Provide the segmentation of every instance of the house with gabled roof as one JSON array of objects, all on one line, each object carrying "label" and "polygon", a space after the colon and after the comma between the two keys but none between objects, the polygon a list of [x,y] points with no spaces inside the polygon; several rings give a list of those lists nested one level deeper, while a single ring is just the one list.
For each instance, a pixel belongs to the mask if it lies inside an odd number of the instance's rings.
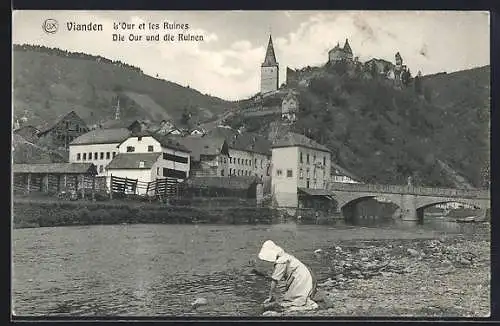
[{"label": "house with gabled roof", "polygon": [[271,189],[275,205],[279,207],[284,207],[292,210],[299,207],[301,197],[323,199],[322,204],[328,204],[331,200],[330,198],[333,194],[328,191],[327,186],[331,178],[331,152],[327,147],[303,135],[291,132],[288,132],[279,136],[272,144],[272,168]]},{"label": "house with gabled roof", "polygon": [[85,133],[89,131],[89,128],[83,119],[77,115],[75,111],[72,111],[58,118],[55,123],[44,127],[38,134],[39,139],[43,142],[52,147],[68,149],[70,142]]},{"label": "house with gabled roof", "polygon": [[346,183],[361,183],[362,179],[346,169],[337,164],[333,162],[331,162],[331,182]]},{"label": "house with gabled roof", "polygon": [[71,142],[69,146],[69,162],[80,163],[92,163],[96,165],[99,177],[106,176],[106,167],[119,152],[118,145],[131,135],[131,131],[126,128],[116,128],[112,129],[98,129],[92,130],[78,137]]},{"label": "house with gabled roof", "polygon": [[172,137],[146,132],[133,133],[118,145],[118,153],[108,165],[106,171],[108,186],[110,183],[111,176],[133,179],[143,182],[150,182],[157,179],[170,178],[181,180],[188,178],[190,174],[190,150],[184,146],[176,139]]}]

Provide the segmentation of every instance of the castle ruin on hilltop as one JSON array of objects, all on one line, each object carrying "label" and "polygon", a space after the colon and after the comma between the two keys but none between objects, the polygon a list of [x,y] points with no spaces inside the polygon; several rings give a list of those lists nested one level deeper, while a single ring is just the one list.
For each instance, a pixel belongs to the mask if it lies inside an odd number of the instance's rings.
[{"label": "castle ruin on hilltop", "polygon": [[[398,89],[402,87],[405,74],[409,77],[409,69],[403,63],[403,59],[399,51],[395,55],[395,59],[394,63],[383,59],[373,58],[363,63],[359,62],[358,57],[353,56],[353,51],[347,38],[342,48],[338,42],[335,47],[328,51],[328,60],[325,67],[333,67],[339,64],[347,64],[347,72],[352,76],[357,70],[364,79],[370,79],[376,76],[381,76],[393,81],[394,87]],[[286,75],[286,85],[289,87],[308,86],[311,79],[324,75],[324,67],[308,67],[300,69],[293,69],[287,66]]]},{"label": "castle ruin on hilltop", "polygon": [[353,60],[353,53],[348,41],[348,39],[346,39],[345,43],[343,48],[340,48],[339,43],[332,49],[328,52],[328,62],[349,61]]}]

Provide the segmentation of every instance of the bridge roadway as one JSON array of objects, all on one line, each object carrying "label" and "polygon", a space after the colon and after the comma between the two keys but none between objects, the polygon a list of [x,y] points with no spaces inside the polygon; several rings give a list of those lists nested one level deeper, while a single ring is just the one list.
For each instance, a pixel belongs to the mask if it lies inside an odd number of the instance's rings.
[{"label": "bridge roadway", "polygon": [[457,202],[467,204],[483,210],[483,215],[490,207],[490,194],[489,190],[482,190],[435,188],[394,185],[383,185],[351,183],[330,183],[327,188],[332,194],[339,208],[345,217],[349,218],[357,215],[356,203],[371,198],[383,198],[399,206],[401,213],[401,218],[404,220],[414,221],[423,220],[424,212],[425,208],[444,203],[453,202]]}]

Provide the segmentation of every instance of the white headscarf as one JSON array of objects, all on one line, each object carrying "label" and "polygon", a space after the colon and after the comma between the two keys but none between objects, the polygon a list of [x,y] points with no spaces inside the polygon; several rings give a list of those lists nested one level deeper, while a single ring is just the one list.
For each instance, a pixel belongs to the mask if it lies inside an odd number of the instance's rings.
[{"label": "white headscarf", "polygon": [[277,246],[273,241],[269,240],[268,240],[263,243],[263,244],[258,256],[259,259],[270,262],[275,262],[278,255],[282,254],[284,251],[281,247]]}]

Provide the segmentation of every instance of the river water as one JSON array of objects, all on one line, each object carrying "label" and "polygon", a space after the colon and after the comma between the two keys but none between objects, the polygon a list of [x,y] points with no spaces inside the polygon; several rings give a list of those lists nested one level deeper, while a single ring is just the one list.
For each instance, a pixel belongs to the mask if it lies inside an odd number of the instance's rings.
[{"label": "river water", "polygon": [[[261,314],[260,303],[265,299],[268,289],[268,281],[249,273],[248,261],[254,259],[263,241],[271,239],[312,267],[320,279],[326,275],[312,253],[316,249],[334,246],[337,241],[359,239],[385,239],[426,238],[436,237],[444,232],[455,233],[473,233],[478,231],[476,224],[430,223],[419,226],[383,224],[366,221],[366,226],[331,225],[327,226],[286,224],[261,226],[243,225],[121,225],[17,229],[12,232],[13,246],[12,302],[14,314],[22,316],[122,316],[217,315],[247,316]],[[209,300],[209,305],[200,311],[191,309],[191,302],[200,296]],[[258,262],[258,269],[271,269],[271,266]]]}]

